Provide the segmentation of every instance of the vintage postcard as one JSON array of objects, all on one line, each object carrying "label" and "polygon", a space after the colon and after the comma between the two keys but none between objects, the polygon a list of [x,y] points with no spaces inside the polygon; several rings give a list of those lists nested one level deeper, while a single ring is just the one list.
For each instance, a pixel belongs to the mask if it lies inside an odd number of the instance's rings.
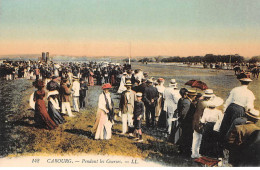
[{"label": "vintage postcard", "polygon": [[260,87],[259,71],[260,67],[260,0],[103,0],[0,0],[0,167],[258,167],[260,163],[260,132]]}]

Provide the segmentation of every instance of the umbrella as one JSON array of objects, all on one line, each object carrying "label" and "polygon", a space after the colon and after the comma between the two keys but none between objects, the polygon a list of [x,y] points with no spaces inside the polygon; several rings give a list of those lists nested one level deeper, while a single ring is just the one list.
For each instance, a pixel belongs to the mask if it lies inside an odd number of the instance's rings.
[{"label": "umbrella", "polygon": [[192,84],[196,81],[198,80],[189,80],[189,81],[184,84],[187,85],[192,86]]},{"label": "umbrella", "polygon": [[198,88],[202,90],[204,90],[208,89],[208,86],[206,85],[207,84],[201,81],[195,80],[191,80],[187,82],[186,81],[185,85],[188,85],[192,87]]}]

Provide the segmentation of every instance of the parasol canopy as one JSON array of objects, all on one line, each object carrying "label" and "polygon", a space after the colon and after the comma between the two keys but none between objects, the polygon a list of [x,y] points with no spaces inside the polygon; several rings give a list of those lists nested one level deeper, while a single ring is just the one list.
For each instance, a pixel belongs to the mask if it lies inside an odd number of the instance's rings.
[{"label": "parasol canopy", "polygon": [[198,80],[190,80],[184,84],[187,85],[188,85],[195,88],[200,88],[198,89],[204,90],[208,89],[208,85],[207,87],[206,83],[203,82]]}]

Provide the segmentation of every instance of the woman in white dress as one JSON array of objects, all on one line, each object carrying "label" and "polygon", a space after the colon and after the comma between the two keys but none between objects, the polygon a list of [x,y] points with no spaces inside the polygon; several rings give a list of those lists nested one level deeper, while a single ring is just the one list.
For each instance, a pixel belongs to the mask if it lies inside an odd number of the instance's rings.
[{"label": "woman in white dress", "polygon": [[121,78],[120,85],[118,89],[117,93],[121,94],[123,91],[127,90],[125,86],[125,83],[126,79],[125,81],[127,73],[125,72],[124,72]]},{"label": "woman in white dress", "polygon": [[100,93],[98,104],[98,108],[96,117],[96,121],[94,127],[93,126],[93,131],[95,135],[95,139],[106,139],[106,140],[110,139],[112,135],[112,131],[111,131],[113,123],[114,110],[114,106],[109,90],[112,86],[111,87],[110,83],[107,83],[102,86],[103,91],[101,95]]}]

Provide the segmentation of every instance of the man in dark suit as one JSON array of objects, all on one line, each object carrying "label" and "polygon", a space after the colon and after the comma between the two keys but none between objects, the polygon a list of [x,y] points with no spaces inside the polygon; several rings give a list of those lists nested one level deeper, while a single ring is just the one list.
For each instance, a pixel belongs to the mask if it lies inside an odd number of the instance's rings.
[{"label": "man in dark suit", "polygon": [[142,79],[141,82],[141,84],[136,88],[139,89],[135,92],[141,92],[143,95],[145,88],[146,86],[147,88],[146,79]]},{"label": "man in dark suit", "polygon": [[80,95],[79,97],[80,109],[85,108],[86,103],[85,100],[88,88],[87,84],[82,77],[81,79],[80,77],[80,92],[79,90]]},{"label": "man in dark suit", "polygon": [[[155,124],[155,108],[157,100],[159,96],[158,89],[152,86],[153,82],[151,79],[148,79],[147,82],[147,87],[145,87],[143,95],[143,99],[146,109],[145,113],[146,117],[146,126],[149,127],[154,126]],[[150,118],[151,120],[153,122],[150,122]]]},{"label": "man in dark suit", "polygon": [[182,104],[182,111],[183,112],[179,113],[179,119],[178,119],[182,133],[178,142],[180,152],[184,154],[189,156],[191,155],[191,151],[193,134],[193,130],[192,123],[195,111],[196,111],[196,108],[194,102],[196,95],[196,91],[192,90],[189,90],[187,94],[186,98],[183,99]]}]

